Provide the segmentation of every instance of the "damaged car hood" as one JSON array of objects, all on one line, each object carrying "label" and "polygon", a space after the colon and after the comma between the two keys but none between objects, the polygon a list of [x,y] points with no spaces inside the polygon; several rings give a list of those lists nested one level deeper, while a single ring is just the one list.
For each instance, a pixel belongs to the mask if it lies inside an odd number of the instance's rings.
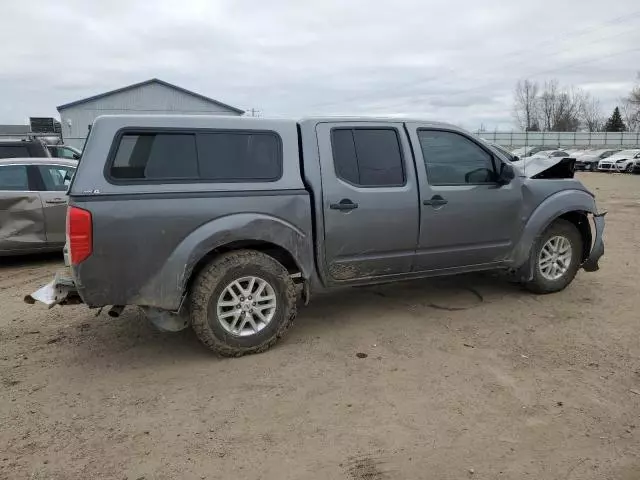
[{"label": "damaged car hood", "polygon": [[522,176],[535,179],[560,179],[573,178],[574,174],[575,158],[567,157],[554,157],[550,158],[542,157],[527,157],[513,164],[520,174]]}]

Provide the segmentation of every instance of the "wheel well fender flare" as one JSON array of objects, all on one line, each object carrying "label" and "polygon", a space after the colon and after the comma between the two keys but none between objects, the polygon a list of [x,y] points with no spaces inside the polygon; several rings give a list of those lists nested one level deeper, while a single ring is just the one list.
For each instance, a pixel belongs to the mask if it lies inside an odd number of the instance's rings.
[{"label": "wheel well fender flare", "polygon": [[511,255],[510,262],[516,269],[528,263],[531,250],[539,237],[552,223],[561,218],[573,223],[581,234],[583,241],[582,261],[587,258],[591,248],[592,234],[588,214],[595,214],[597,210],[593,196],[586,191],[578,190],[565,190],[552,195],[544,200],[531,214],[524,227],[522,233]]},{"label": "wheel well fender flare", "polygon": [[252,248],[263,251],[282,263],[288,270],[299,271],[303,278],[309,278],[313,270],[313,239],[294,225],[278,217],[256,213],[243,213],[220,217],[204,224],[193,231],[180,242],[153,278],[141,291],[141,298],[154,299],[154,305],[138,301],[138,303],[169,310],[179,310],[190,283],[199,269],[217,254],[236,249]]}]

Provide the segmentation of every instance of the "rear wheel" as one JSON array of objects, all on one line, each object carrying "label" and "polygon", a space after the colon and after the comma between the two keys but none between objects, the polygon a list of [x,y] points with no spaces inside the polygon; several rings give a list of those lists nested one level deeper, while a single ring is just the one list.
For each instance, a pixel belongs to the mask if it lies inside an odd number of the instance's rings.
[{"label": "rear wheel", "polygon": [[291,326],[296,314],[296,294],[295,287],[288,272],[281,264],[271,257],[258,251],[242,250],[223,254],[205,267],[195,280],[191,293],[191,305],[192,325],[199,339],[208,347],[220,355],[234,357],[265,351],[280,339]]},{"label": "rear wheel", "polygon": [[561,290],[571,283],[580,267],[583,245],[581,234],[571,222],[560,219],[549,226],[536,242],[531,252],[534,271],[532,280],[524,284],[528,289],[536,293],[544,294],[556,292]]}]

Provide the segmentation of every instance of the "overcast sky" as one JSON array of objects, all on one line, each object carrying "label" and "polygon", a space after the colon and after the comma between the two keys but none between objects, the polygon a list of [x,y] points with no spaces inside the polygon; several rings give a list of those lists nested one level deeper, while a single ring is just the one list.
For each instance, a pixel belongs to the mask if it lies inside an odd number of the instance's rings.
[{"label": "overcast sky", "polygon": [[258,108],[264,116],[292,116],[334,114],[379,114],[408,115],[453,122],[474,130],[481,125],[489,129],[512,129],[512,95],[515,82],[521,78],[543,79],[556,78],[563,84],[579,86],[598,96],[608,111],[630,90],[640,69],[640,3],[636,0],[516,0],[512,1],[334,0],[122,0],[100,1],[72,0],[1,0],[0,29],[0,123],[26,123],[29,116],[57,116],[55,106],[155,77],[244,109]]}]

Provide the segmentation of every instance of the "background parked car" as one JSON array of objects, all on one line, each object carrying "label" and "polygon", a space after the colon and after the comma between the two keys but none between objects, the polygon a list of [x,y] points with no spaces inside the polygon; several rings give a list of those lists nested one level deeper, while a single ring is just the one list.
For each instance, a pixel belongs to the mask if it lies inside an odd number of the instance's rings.
[{"label": "background parked car", "polygon": [[26,139],[17,139],[0,139],[0,159],[7,158],[45,157],[49,157],[51,156],[45,144],[40,140],[36,138]]},{"label": "background parked car", "polygon": [[531,156],[541,151],[548,149],[548,147],[540,146],[529,146],[525,147],[521,147],[516,149],[512,151],[512,155],[522,158],[527,156]]},{"label": "background parked car", "polygon": [[619,149],[599,149],[597,150],[593,150],[587,151],[583,154],[579,156],[576,156],[575,169],[576,170],[594,171],[597,170],[599,161],[609,157],[614,154],[620,151]]},{"label": "background parked car", "polygon": [[537,152],[529,157],[544,158],[562,158],[571,156],[565,151],[563,150],[545,150]]},{"label": "background parked car", "polygon": [[76,160],[80,159],[81,154],[80,150],[74,147],[67,145],[46,145],[52,157],[59,158],[64,158],[69,159]]},{"label": "background parked car", "polygon": [[627,149],[629,150],[624,150],[612,155],[605,159],[600,161],[598,165],[598,171],[613,171],[620,172],[624,171],[630,173],[633,171],[634,160],[635,160],[640,158],[640,149]]},{"label": "background parked car", "polygon": [[72,160],[48,158],[13,158],[0,160],[0,255],[10,255],[62,249],[65,242],[65,228],[67,201],[66,192],[74,173],[78,162]]},{"label": "background parked car", "polygon": [[585,154],[589,152],[589,150],[581,149],[567,149],[569,150],[565,150],[570,156],[576,158]]}]

